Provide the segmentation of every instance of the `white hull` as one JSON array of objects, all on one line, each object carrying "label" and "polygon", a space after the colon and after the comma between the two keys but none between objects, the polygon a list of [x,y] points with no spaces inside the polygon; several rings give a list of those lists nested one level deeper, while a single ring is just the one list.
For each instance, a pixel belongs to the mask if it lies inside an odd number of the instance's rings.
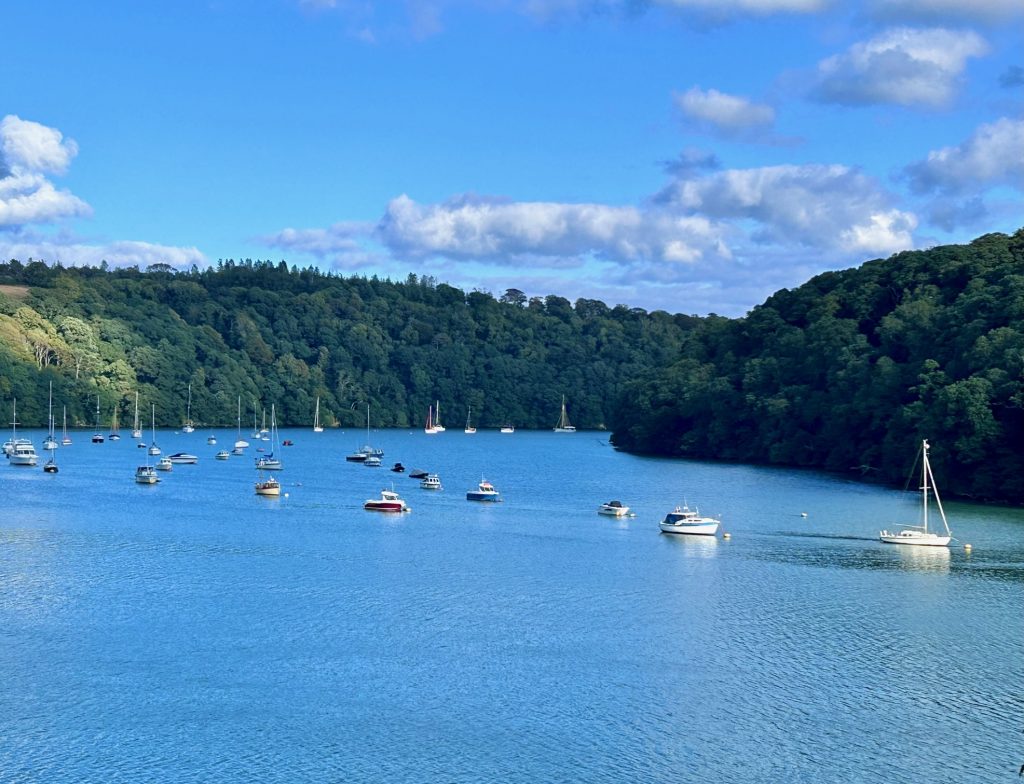
[{"label": "white hull", "polygon": [[905,545],[947,547],[951,540],[952,536],[945,536],[913,530],[906,530],[898,532],[891,532],[887,531],[880,532],[880,541],[884,543]]},{"label": "white hull", "polygon": [[623,506],[618,506],[618,507],[606,505],[602,505],[598,510],[598,513],[602,515],[616,517],[623,517],[629,515],[629,507]]},{"label": "white hull", "polygon": [[701,535],[712,536],[716,535],[720,524],[716,521],[703,523],[683,523],[679,524],[667,523],[663,521],[660,524],[661,531],[666,533],[690,535]]}]

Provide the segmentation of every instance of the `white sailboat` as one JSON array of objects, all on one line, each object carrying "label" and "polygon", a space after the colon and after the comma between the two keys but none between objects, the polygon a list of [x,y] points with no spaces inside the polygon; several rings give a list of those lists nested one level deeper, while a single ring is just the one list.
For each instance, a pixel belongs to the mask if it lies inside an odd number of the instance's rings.
[{"label": "white sailboat", "polygon": [[576,428],[571,424],[567,414],[565,397],[563,394],[562,398],[561,409],[559,419],[556,425],[553,429],[556,433],[576,433]]},{"label": "white sailboat", "polygon": [[43,449],[51,451],[57,449],[59,445],[55,436],[54,428],[55,426],[52,408],[52,380],[49,385],[48,421],[49,432],[43,443]]},{"label": "white sailboat", "polygon": [[469,407],[467,413],[466,426],[465,424],[464,433],[469,434],[473,434],[477,432],[477,428],[471,425],[471,407]]},{"label": "white sailboat", "polygon": [[313,430],[314,432],[319,433],[323,432],[324,429],[320,422],[320,399],[318,395],[316,402]]},{"label": "white sailboat", "polygon": [[276,414],[275,407],[272,403],[271,422],[271,426],[268,438],[273,441],[273,447],[271,452],[260,456],[256,458],[256,468],[260,470],[283,470],[283,464],[279,457],[275,456],[275,451],[278,446],[278,433],[276,423]]},{"label": "white sailboat", "polygon": [[103,435],[100,431],[100,398],[97,394],[96,419],[96,429],[91,439],[92,443],[104,443],[105,439]]},{"label": "white sailboat", "polygon": [[12,436],[9,442],[10,450],[6,446],[4,451],[8,454],[9,464],[13,466],[27,466],[31,467],[37,464],[38,457],[31,440],[17,437],[16,398],[13,402],[12,431]]},{"label": "white sailboat", "polygon": [[62,445],[67,446],[72,445],[72,440],[68,434],[67,428],[66,405],[63,408],[62,442]]},{"label": "white sailboat", "polygon": [[428,405],[428,413],[424,429],[424,433],[430,435],[436,434],[439,432],[433,418],[433,408]]},{"label": "white sailboat", "polygon": [[152,436],[152,440],[151,445],[148,450],[148,454],[152,456],[157,456],[161,454],[161,450],[156,443],[155,432],[155,404],[152,404],[151,418]]},{"label": "white sailboat", "polygon": [[439,401],[435,401],[434,412],[434,419],[433,423],[434,431],[438,433],[445,432],[446,428],[441,423]]},{"label": "white sailboat", "polygon": [[115,403],[112,416],[112,421],[111,430],[109,436],[109,440],[114,441],[120,440],[118,417],[118,405]]},{"label": "white sailboat", "polygon": [[188,388],[187,417],[181,431],[185,433],[190,433],[194,432],[194,424],[191,417],[191,400],[192,396],[191,391],[191,383],[189,383]]},{"label": "white sailboat", "polygon": [[[951,531],[948,525],[930,466],[928,454],[930,446],[925,438],[922,442],[922,477],[921,482],[922,500],[920,525],[902,525],[900,530],[893,532],[882,530],[879,535],[880,541],[884,543],[923,546],[935,546],[946,547],[952,539]],[[945,535],[935,533],[929,530],[929,493],[933,496],[945,531]]]},{"label": "white sailboat", "polygon": [[234,454],[242,454],[244,449],[249,446],[249,442],[243,439],[241,435],[241,400],[239,395],[238,400],[237,428],[237,439],[234,445]]},{"label": "white sailboat", "polygon": [[136,390],[135,396],[134,417],[133,424],[132,437],[137,440],[142,439],[142,432],[140,424],[139,411],[139,394]]}]

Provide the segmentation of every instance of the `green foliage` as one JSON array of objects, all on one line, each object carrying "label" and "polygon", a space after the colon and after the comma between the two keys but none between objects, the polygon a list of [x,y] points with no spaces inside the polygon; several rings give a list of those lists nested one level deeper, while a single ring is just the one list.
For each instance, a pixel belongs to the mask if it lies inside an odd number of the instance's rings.
[{"label": "green foliage", "polygon": [[613,442],[621,448],[648,453],[821,467],[902,484],[916,452],[916,442],[927,436],[933,445],[933,464],[950,494],[1024,503],[1024,272],[1024,229],[1010,236],[991,233],[965,246],[940,247],[869,262],[857,269],[821,274],[796,290],[781,290],[740,320],[706,319],[687,332],[680,355],[671,365],[629,385],[615,408]]},{"label": "green foliage", "polygon": [[53,377],[56,404],[68,406],[69,422],[92,426],[98,394],[104,423],[116,404],[127,422],[138,390],[143,411],[155,403],[158,424],[176,425],[184,421],[188,384],[192,384],[192,417],[199,425],[234,425],[241,397],[244,423],[273,402],[282,425],[310,425],[318,396],[325,426],[362,426],[368,402],[374,426],[421,426],[429,405],[439,399],[445,424],[459,427],[471,405],[474,424],[494,428],[509,421],[522,428],[552,428],[565,393],[574,425],[600,429],[610,422],[609,409],[626,382],[677,356],[685,334],[696,322],[585,299],[574,304],[554,295],[529,306],[523,293],[511,288],[499,300],[487,292],[465,292],[422,275],[398,283],[295,269],[281,263],[227,260],[206,271],[176,272],[167,265],[111,270],[12,262],[0,265],[0,282],[25,297],[19,302],[0,294],[0,394],[18,398],[19,419],[27,426],[45,424],[47,383]]}]

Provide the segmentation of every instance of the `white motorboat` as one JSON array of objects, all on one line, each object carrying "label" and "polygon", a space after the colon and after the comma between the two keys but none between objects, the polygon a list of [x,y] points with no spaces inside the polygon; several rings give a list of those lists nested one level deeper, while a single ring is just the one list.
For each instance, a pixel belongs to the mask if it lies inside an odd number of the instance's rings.
[{"label": "white motorboat", "polygon": [[369,467],[381,467],[381,460],[378,456],[370,454],[366,456],[365,460],[363,461],[363,465]]},{"label": "white motorboat", "polygon": [[170,455],[167,459],[174,464],[196,464],[198,461],[198,457],[192,454],[181,452]]},{"label": "white motorboat", "polygon": [[420,485],[421,489],[436,490],[443,490],[440,478],[437,474],[429,474],[421,480]]},{"label": "white motorboat", "polygon": [[173,468],[173,464],[170,459],[166,456],[160,458],[157,462],[155,468],[161,471],[171,471]]},{"label": "white motorboat", "polygon": [[[880,531],[879,538],[882,543],[909,545],[947,547],[952,539],[952,536],[933,477],[928,456],[930,446],[927,440],[922,440],[921,521],[920,525],[903,525],[898,531],[892,532],[888,530]],[[929,495],[933,496],[945,531],[945,535],[935,533],[929,530]]]},{"label": "white motorboat", "polygon": [[601,504],[597,511],[599,514],[616,517],[622,517],[629,514],[630,508],[617,500],[614,500]]},{"label": "white motorboat", "polygon": [[511,425],[505,425],[500,428],[500,433],[505,434],[511,434],[515,432],[515,427]]},{"label": "white motorboat", "polygon": [[14,445],[11,453],[9,456],[9,464],[13,466],[20,466],[33,467],[37,465],[38,459],[38,455],[33,444],[20,438]]},{"label": "white motorboat", "polygon": [[136,468],[135,475],[135,483],[152,485],[158,483],[160,479],[154,467],[150,465],[141,465]]},{"label": "white motorboat", "polygon": [[690,510],[686,505],[676,508],[667,514],[660,524],[660,528],[662,532],[675,534],[702,535],[714,536],[717,532],[721,522],[716,518],[701,516],[698,510]]},{"label": "white motorboat", "polygon": [[215,455],[215,459],[220,460],[228,460],[230,457],[230,453],[225,450],[219,450]]}]

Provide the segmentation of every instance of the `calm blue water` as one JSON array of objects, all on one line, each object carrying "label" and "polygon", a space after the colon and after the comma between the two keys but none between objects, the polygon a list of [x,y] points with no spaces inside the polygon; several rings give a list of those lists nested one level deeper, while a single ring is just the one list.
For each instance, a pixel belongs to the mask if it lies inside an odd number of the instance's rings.
[{"label": "calm blue water", "polygon": [[[145,455],[130,439],[94,446],[84,431],[58,452],[59,476],[0,464],[0,488],[6,512],[0,520],[0,780],[18,782],[256,781],[501,782],[1013,781],[1024,756],[1024,623],[1024,511],[949,503],[955,536],[974,547],[927,552],[879,544],[878,528],[916,517],[915,497],[806,472],[639,458],[615,452],[599,434],[378,432],[371,441],[386,450],[384,461],[439,472],[446,489],[431,493],[403,475],[343,462],[366,433],[286,431],[282,499],[255,497],[252,455],[216,462],[211,455],[234,442],[234,430],[218,432],[219,446],[206,446],[207,432],[157,434],[165,454],[184,449],[202,457],[197,466],[176,466],[158,487],[137,486],[132,471]],[[683,500],[722,517],[731,540],[661,536],[656,521]],[[392,483],[414,509],[403,517],[364,512],[361,503]],[[484,475],[504,493],[501,505],[471,504],[463,494]],[[596,515],[598,503],[614,498],[631,505],[637,516],[616,521]]]}]

